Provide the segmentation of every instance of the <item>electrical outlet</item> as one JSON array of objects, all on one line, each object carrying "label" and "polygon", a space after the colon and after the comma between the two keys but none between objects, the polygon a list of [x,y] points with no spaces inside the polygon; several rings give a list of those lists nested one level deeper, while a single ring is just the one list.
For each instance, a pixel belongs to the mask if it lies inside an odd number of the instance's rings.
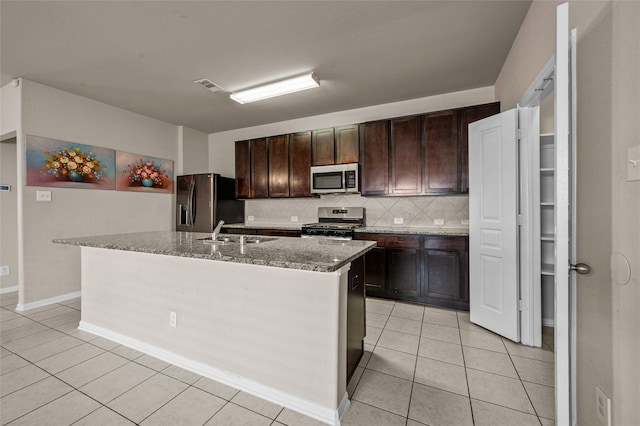
[{"label": "electrical outlet", "polygon": [[256,218],[252,215],[248,215],[250,216],[247,216],[247,221],[250,222],[254,221],[255,219]]},{"label": "electrical outlet", "polygon": [[299,220],[298,216],[291,216],[291,222],[298,222],[298,218]]},{"label": "electrical outlet", "polygon": [[176,312],[172,311],[170,311],[170,316],[169,323],[171,327],[177,327],[177,316]]},{"label": "electrical outlet", "polygon": [[51,200],[51,191],[37,191],[36,196],[37,194],[36,200],[39,202],[50,202]]},{"label": "electrical outlet", "polygon": [[4,265],[0,267],[0,276],[5,276],[10,274],[10,266],[8,265]]},{"label": "electrical outlet", "polygon": [[434,225],[439,226],[445,225],[443,224],[445,223],[444,219],[434,219]]},{"label": "electrical outlet", "polygon": [[394,216],[394,224],[403,224],[403,219],[402,217],[398,218],[395,218]]},{"label": "electrical outlet", "polygon": [[596,387],[596,407],[597,417],[601,424],[605,426],[611,426],[611,401],[604,393],[599,387]]},{"label": "electrical outlet", "polygon": [[461,221],[461,225],[469,225],[469,220],[467,219],[462,219]]}]

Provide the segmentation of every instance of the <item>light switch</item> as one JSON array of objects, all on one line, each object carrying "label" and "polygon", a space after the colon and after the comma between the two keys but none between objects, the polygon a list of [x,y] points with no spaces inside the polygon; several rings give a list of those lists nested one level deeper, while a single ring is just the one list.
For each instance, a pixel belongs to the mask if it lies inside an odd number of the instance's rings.
[{"label": "light switch", "polygon": [[51,191],[37,191],[37,195],[36,200],[39,202],[50,202],[51,200]]},{"label": "light switch", "polygon": [[640,180],[640,145],[636,145],[627,149],[627,181],[635,181]]}]

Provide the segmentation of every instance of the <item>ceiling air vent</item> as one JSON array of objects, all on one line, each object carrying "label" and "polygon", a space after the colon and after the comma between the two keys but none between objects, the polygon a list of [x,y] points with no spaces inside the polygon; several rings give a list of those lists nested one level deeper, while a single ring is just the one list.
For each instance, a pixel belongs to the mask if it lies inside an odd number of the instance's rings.
[{"label": "ceiling air vent", "polygon": [[205,78],[197,80],[194,83],[202,86],[208,90],[214,93],[226,91],[214,83],[210,80]]}]

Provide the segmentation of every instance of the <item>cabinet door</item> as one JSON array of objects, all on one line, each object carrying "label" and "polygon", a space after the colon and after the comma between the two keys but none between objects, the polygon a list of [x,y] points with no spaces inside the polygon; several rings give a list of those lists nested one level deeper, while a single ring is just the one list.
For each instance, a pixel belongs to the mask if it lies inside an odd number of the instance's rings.
[{"label": "cabinet door", "polygon": [[370,296],[376,296],[381,297],[385,296],[386,289],[385,286],[385,266],[386,262],[385,253],[385,249],[381,247],[375,247],[364,255],[365,268],[364,277],[366,294]]},{"label": "cabinet door", "polygon": [[291,237],[301,237],[301,230],[273,229],[258,229],[254,232],[258,235],[270,236]]},{"label": "cabinet door", "polygon": [[366,334],[365,315],[364,264],[363,256],[352,261],[348,275],[347,319],[347,381],[351,378],[363,354],[363,340]]},{"label": "cabinet door", "polygon": [[268,163],[267,140],[266,138],[261,138],[259,139],[251,140],[250,152],[251,152],[251,198],[268,198]]},{"label": "cabinet door", "polygon": [[282,135],[268,138],[268,161],[269,197],[277,198],[280,197],[289,197],[289,144],[288,135]]},{"label": "cabinet door", "polygon": [[361,172],[360,179],[362,195],[381,195],[388,194],[389,188],[389,120],[370,122],[361,125],[360,134],[360,156]]},{"label": "cabinet door", "polygon": [[468,194],[468,125],[473,122],[496,114],[500,112],[500,102],[494,103],[470,107],[459,110],[459,118],[458,123],[459,125],[458,138],[459,136],[458,151],[459,192]]},{"label": "cabinet door", "polygon": [[422,129],[420,116],[395,118],[391,122],[391,186],[390,193],[396,194],[415,195],[419,195],[422,191]]},{"label": "cabinet door", "polygon": [[423,256],[424,271],[423,288],[423,295],[428,303],[451,308],[469,310],[467,259],[468,246],[467,237],[438,237],[425,237]]},{"label": "cabinet door", "polygon": [[340,164],[355,163],[359,162],[359,129],[358,125],[351,125],[349,126],[344,126],[335,128],[335,163]]},{"label": "cabinet door", "polygon": [[311,195],[310,188],[311,147],[311,131],[290,134],[289,147],[289,173],[290,197],[303,197]]},{"label": "cabinet door", "polygon": [[454,193],[459,191],[458,156],[458,111],[451,110],[425,115],[424,120],[424,179],[423,183],[424,193],[430,194]]},{"label": "cabinet door", "polygon": [[315,130],[312,133],[312,166],[325,165],[332,165],[335,161],[334,130],[334,128],[327,129]]},{"label": "cabinet door", "polygon": [[389,289],[395,296],[400,298],[407,297],[410,299],[419,297],[421,293],[420,266],[420,250],[416,249],[403,248],[401,249],[396,248],[392,249],[387,249],[388,265],[388,285]]},{"label": "cabinet door", "polygon": [[235,192],[236,198],[251,198],[251,187],[250,148],[250,141],[239,141],[235,143]]}]

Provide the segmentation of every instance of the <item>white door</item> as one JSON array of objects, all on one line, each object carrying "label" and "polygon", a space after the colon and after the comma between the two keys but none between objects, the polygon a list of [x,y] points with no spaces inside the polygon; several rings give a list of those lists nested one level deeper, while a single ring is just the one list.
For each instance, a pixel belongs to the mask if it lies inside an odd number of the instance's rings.
[{"label": "white door", "polygon": [[512,340],[519,341],[519,333],[518,236],[517,232],[518,188],[517,111],[513,109],[476,122],[469,125],[469,211],[470,233],[469,237],[470,299],[470,321]]},{"label": "white door", "polygon": [[575,262],[575,124],[576,117],[575,84],[575,29],[570,35],[568,3],[557,6],[555,66],[555,130],[556,138],[555,161],[556,178],[555,183],[555,240],[556,244],[555,257],[555,377],[556,399],[556,424],[571,425],[575,420],[575,342],[574,338],[575,322],[575,274],[571,274],[571,267]]}]

